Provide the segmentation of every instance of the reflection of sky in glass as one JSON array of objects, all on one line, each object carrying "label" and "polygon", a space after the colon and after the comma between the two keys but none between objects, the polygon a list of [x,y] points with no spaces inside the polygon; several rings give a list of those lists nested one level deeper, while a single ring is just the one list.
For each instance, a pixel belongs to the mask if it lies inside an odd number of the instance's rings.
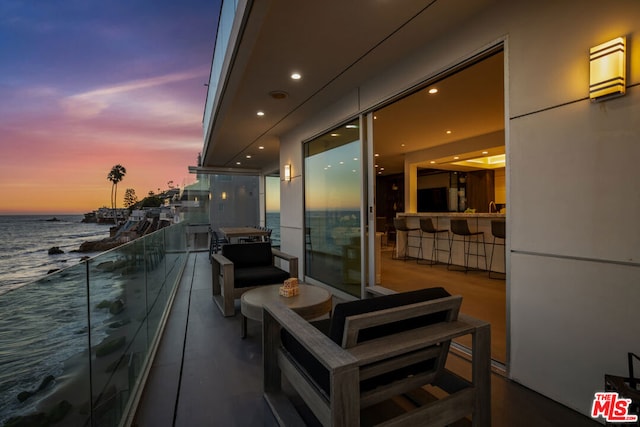
[{"label": "reflection of sky in glass", "polygon": [[345,145],[305,158],[306,208],[310,210],[325,209],[358,209],[360,205],[360,193],[361,189],[360,176],[361,165],[359,140]]},{"label": "reflection of sky in glass", "polygon": [[280,178],[267,176],[265,184],[265,203],[267,212],[280,212]]}]

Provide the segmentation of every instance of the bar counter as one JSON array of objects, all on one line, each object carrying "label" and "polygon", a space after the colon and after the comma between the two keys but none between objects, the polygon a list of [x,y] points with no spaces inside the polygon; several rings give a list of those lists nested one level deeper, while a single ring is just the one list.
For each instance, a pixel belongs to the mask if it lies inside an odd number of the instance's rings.
[{"label": "bar counter", "polygon": [[[486,252],[486,265],[488,270],[493,248],[495,251],[491,271],[505,273],[504,240],[496,238],[495,249],[492,244],[493,240],[491,229],[491,220],[505,220],[506,214],[502,213],[468,213],[446,212],[436,212],[432,213],[397,213],[397,218],[406,218],[407,227],[419,229],[410,233],[408,253],[409,257],[415,257],[419,254],[417,247],[420,241],[419,218],[431,218],[435,228],[450,230],[450,219],[467,219],[468,225],[471,232],[479,231],[484,232],[484,236]],[[464,257],[462,236],[456,236],[452,249],[452,264],[459,266],[464,266]],[[449,242],[445,233],[438,233],[438,244],[437,261],[443,263],[447,263],[448,259]],[[423,250],[422,259],[431,260],[432,235],[424,233],[422,239]],[[404,257],[405,233],[396,233],[396,257]],[[485,269],[484,258],[472,255],[468,258],[470,267],[475,268]],[[484,253],[481,245],[471,244],[471,253],[475,254],[477,248],[480,254]],[[449,232],[449,240],[454,236]]]}]

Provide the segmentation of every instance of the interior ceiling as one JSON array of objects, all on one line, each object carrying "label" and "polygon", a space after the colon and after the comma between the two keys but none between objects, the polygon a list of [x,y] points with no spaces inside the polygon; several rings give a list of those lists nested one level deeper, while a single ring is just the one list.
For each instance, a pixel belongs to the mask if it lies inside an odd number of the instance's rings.
[{"label": "interior ceiling", "polygon": [[[386,68],[451,28],[461,24],[483,10],[493,0],[404,0],[400,2],[388,0],[367,0],[312,2],[266,0],[253,3],[233,61],[203,157],[203,167],[262,169],[277,168],[279,163],[279,137],[292,129],[296,125],[317,115],[365,81],[380,74]],[[402,172],[403,154],[498,130],[504,127],[502,73],[502,59],[482,62],[438,83],[439,93],[435,96],[428,96],[422,91],[378,111],[374,130],[375,149],[385,163],[385,173]],[[287,93],[285,99],[274,99],[270,94],[273,90]],[[293,71],[301,72],[303,79],[296,81],[289,79]],[[441,127],[451,129],[453,133],[448,136]],[[259,118],[256,111],[264,111],[265,115]]]}]

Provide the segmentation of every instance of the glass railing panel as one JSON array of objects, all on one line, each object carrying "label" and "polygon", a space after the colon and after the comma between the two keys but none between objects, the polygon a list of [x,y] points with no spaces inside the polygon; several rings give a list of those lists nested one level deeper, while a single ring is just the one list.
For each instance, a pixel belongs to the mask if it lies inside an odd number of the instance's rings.
[{"label": "glass railing panel", "polygon": [[130,400],[141,380],[141,375],[148,364],[152,342],[156,339],[186,258],[185,224],[180,223],[144,237],[0,296],[0,426],[13,417],[30,416],[34,426],[52,424],[70,426],[116,426],[121,423]]},{"label": "glass railing panel", "polygon": [[167,282],[171,284],[176,283],[178,276],[181,272],[186,258],[186,236],[184,224],[178,224],[178,225],[165,229],[165,241],[166,245],[165,258],[166,272]]},{"label": "glass railing panel", "polygon": [[32,419],[58,420],[62,426],[85,426],[90,417],[90,368],[88,355],[86,264],[82,263],[57,272],[0,296],[0,425],[4,425],[9,418],[32,416]]},{"label": "glass railing panel", "polygon": [[167,279],[166,268],[165,233],[164,229],[149,235],[145,242],[146,265],[147,271],[147,304],[148,322],[147,324],[149,344],[157,332],[161,321],[168,297],[168,292],[170,285]]},{"label": "glass railing panel", "polygon": [[229,46],[230,37],[233,24],[237,10],[237,0],[224,0],[222,4],[220,17],[219,18],[211,70],[206,103],[205,107],[204,124],[205,137],[211,120],[217,91],[221,76],[225,57]]},{"label": "glass railing panel", "polygon": [[[91,315],[91,325],[93,413],[94,423],[101,425],[117,425],[118,420],[122,417],[125,405],[133,385],[129,380],[128,367],[132,358],[144,358],[147,352],[146,321],[147,306],[145,244],[146,237],[134,241],[105,253],[89,262],[90,284],[89,308]],[[138,338],[141,333],[143,338]]]}]

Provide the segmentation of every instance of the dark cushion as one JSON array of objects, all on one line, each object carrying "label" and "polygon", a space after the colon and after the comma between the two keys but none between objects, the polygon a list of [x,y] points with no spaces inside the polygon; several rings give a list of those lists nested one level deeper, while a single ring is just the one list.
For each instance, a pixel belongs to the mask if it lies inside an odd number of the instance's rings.
[{"label": "dark cushion", "polygon": [[[292,356],[294,361],[301,369],[308,379],[315,383],[316,385],[325,395],[328,398],[330,394],[330,380],[329,371],[298,341],[289,333],[283,328],[281,334],[282,345]],[[330,319],[325,319],[309,323],[320,330],[323,334],[328,335],[331,321]]]},{"label": "dark cushion", "polygon": [[[377,297],[337,304],[333,312],[329,336],[336,344],[341,345],[344,331],[346,317],[372,312],[450,296],[448,292],[442,287],[435,287],[426,289]],[[433,314],[386,324],[375,327],[359,330],[358,343],[395,333],[425,326],[446,320],[447,312],[441,312]]]},{"label": "dark cushion", "polygon": [[227,244],[222,246],[222,255],[234,263],[234,269],[258,266],[267,266],[273,264],[272,257],[271,242],[257,242],[259,243]]},{"label": "dark cushion", "polygon": [[263,285],[268,285],[282,283],[291,276],[289,273],[279,268],[272,265],[265,266],[261,266],[240,268],[234,268],[234,287],[236,288],[249,287]]},{"label": "dark cushion", "polygon": [[[345,321],[348,316],[386,309],[451,296],[443,287],[420,290],[337,304],[330,320],[311,323],[340,346],[341,344]],[[294,360],[309,378],[328,396],[330,395],[330,380],[329,371],[308,351],[283,328],[281,336],[283,346],[291,355]],[[366,329],[360,331],[358,342],[364,341],[409,329],[417,328],[446,320],[446,311]],[[373,389],[377,387],[411,375],[433,369],[435,365],[434,359],[428,359],[407,367],[371,378],[360,382],[360,392]]]}]

